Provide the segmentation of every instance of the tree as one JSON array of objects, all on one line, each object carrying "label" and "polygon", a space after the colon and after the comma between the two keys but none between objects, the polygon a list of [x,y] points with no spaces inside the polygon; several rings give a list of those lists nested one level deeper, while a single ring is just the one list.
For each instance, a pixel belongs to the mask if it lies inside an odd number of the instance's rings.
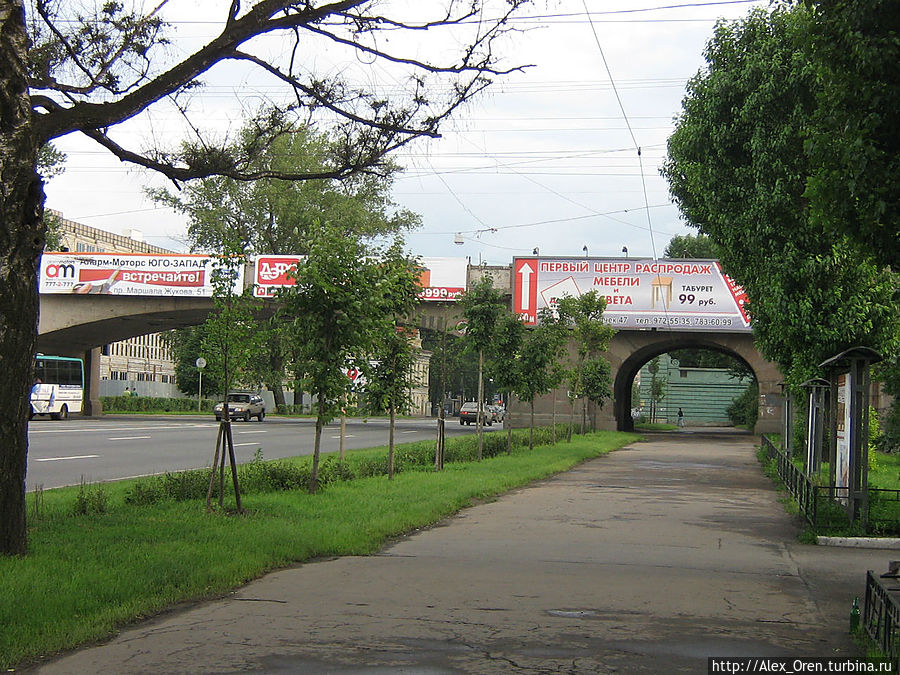
[{"label": "tree", "polygon": [[[500,317],[492,352],[492,357],[488,365],[488,371],[492,380],[502,396],[508,411],[511,394],[517,392],[520,381],[519,364],[521,356],[520,352],[525,330],[525,326],[515,314],[503,313]],[[512,442],[512,418],[506,415],[503,420],[507,435],[507,454],[511,454]]]},{"label": "tree", "polygon": [[602,318],[606,305],[605,297],[593,290],[576,298],[567,295],[559,300],[558,307],[560,322],[571,329],[571,334],[576,353],[568,372],[571,390],[570,397],[571,404],[569,428],[567,439],[571,441],[575,415],[575,403],[578,398],[583,398],[582,415],[582,433],[584,433],[587,401],[584,376],[587,364],[607,349],[611,340],[615,333],[614,329],[604,322]]},{"label": "tree", "polygon": [[[410,330],[404,326],[395,324],[393,330],[389,330],[379,337],[373,356],[375,361],[367,380],[366,395],[369,408],[378,413],[386,410],[389,414],[388,479],[392,480],[394,475],[395,425],[396,413],[407,409],[410,403],[410,392],[413,381],[413,370],[416,360],[416,354]],[[414,290],[409,296],[411,300],[415,298]]]},{"label": "tree", "polygon": [[894,301],[896,282],[869,256],[861,255],[858,247],[842,234],[824,229],[810,218],[805,186],[816,165],[805,151],[807,130],[814,119],[821,83],[804,47],[811,16],[802,8],[777,8],[771,12],[753,10],[744,21],[718,24],[704,55],[708,66],[690,81],[663,170],[675,200],[687,220],[715,243],[726,271],[747,290],[756,341],[763,354],[779,364],[789,383],[796,385],[818,374],[817,365],[829,356],[855,344],[883,348],[894,343],[897,323]]},{"label": "tree", "polygon": [[538,311],[537,324],[532,328],[528,329],[522,339],[517,356],[511,367],[515,376],[515,393],[520,400],[529,403],[530,409],[529,440],[529,449],[533,449],[534,415],[534,399],[556,388],[563,379],[564,373],[560,360],[568,336],[566,327],[550,309],[542,308]]},{"label": "tree", "polygon": [[648,371],[651,375],[651,380],[649,393],[651,401],[650,422],[652,423],[656,421],[658,409],[658,404],[665,398],[667,379],[665,376],[659,377],[660,361],[659,357],[655,357],[648,363]]},{"label": "tree", "polygon": [[[400,169],[387,160],[380,175],[358,175],[341,179],[315,179],[299,182],[266,178],[250,182],[223,176],[214,176],[190,182],[178,191],[159,189],[148,191],[153,199],[185,214],[188,218],[188,235],[194,251],[222,251],[227,242],[237,241],[245,254],[305,254],[322,221],[340,225],[347,236],[384,236],[413,227],[421,221],[417,215],[398,207],[390,198],[393,177]],[[287,125],[261,144],[258,125],[251,123],[244,127],[230,152],[236,155],[248,154],[253,146],[260,146],[258,155],[249,160],[255,171],[276,173],[295,170],[322,171],[335,162],[341,145],[308,125]],[[273,393],[277,407],[285,406],[284,387],[285,373],[293,369],[281,324],[271,318],[259,320],[260,345],[255,362],[255,372]]]},{"label": "tree", "polygon": [[711,259],[716,259],[720,256],[715,245],[709,237],[710,236],[701,233],[696,235],[689,234],[685,235],[677,235],[671,239],[663,254],[665,258]]},{"label": "tree", "polygon": [[297,358],[298,374],[302,375],[306,389],[315,397],[316,425],[310,491],[316,492],[322,429],[335,415],[352,384],[346,374],[347,366],[357,366],[368,375],[370,368],[367,356],[378,352],[379,342],[391,331],[395,331],[395,319],[409,309],[418,291],[416,266],[402,254],[400,241],[395,241],[389,248],[368,246],[356,238],[346,237],[340,229],[324,224],[318,237],[311,242],[308,256],[297,265],[296,285],[284,288],[278,293],[281,303],[280,320],[288,327]]},{"label": "tree", "polygon": [[[165,335],[166,342],[170,345],[175,363],[175,373],[178,389],[183,393],[189,396],[196,396],[200,393],[200,372],[196,365],[197,358],[205,355],[203,351],[203,338],[205,330],[202,325],[183,328],[171,331]],[[224,386],[218,374],[205,369],[203,373],[203,381],[202,386],[207,395],[224,392]]]},{"label": "tree", "polygon": [[484,399],[484,372],[485,352],[491,348],[496,338],[496,332],[506,304],[500,291],[494,288],[492,276],[484,275],[468,289],[458,303],[467,322],[464,340],[471,350],[478,354],[478,382],[477,393],[478,409],[477,426],[478,443],[477,460],[481,461],[483,454]]},{"label": "tree", "polygon": [[817,90],[817,101],[805,148],[814,165],[806,181],[806,196],[810,202],[810,219],[824,229],[846,234],[864,255],[870,255],[881,265],[900,271],[900,160],[900,46],[900,17],[896,2],[889,0],[805,0],[802,4],[810,10],[811,17],[805,44],[811,64],[821,85]]},{"label": "tree", "polygon": [[219,507],[224,510],[226,449],[230,465],[237,512],[243,513],[231,425],[228,393],[247,368],[250,358],[256,347],[254,338],[256,333],[249,289],[238,293],[236,289],[245,260],[237,240],[231,240],[221,255],[216,257],[212,273],[215,310],[205,321],[201,349],[207,356],[209,371],[220,378],[223,384],[222,415],[217,437],[206,503],[207,511],[211,511],[217,464],[219,471]]},{"label": "tree", "polygon": [[[287,180],[327,179],[379,173],[384,169],[386,155],[420,137],[437,137],[441,123],[490,84],[491,78],[515,70],[498,68],[494,45],[509,29],[509,20],[528,0],[507,0],[492,15],[488,1],[432,3],[419,7],[421,20],[407,21],[401,16],[380,13],[383,5],[372,0],[349,0],[322,5],[281,0],[261,0],[245,8],[236,0],[223,6],[222,31],[195,52],[173,62],[180,50],[170,48],[160,14],[165,4],[146,14],[114,1],[91,8],[78,3],[29,0],[27,18],[24,0],[6,0],[0,8],[0,179],[4,187],[0,201],[0,337],[0,368],[4,373],[0,405],[0,554],[26,554],[25,489],[28,396],[37,325],[37,268],[46,233],[42,179],[37,169],[39,152],[47,143],[72,133],[83,134],[126,163],[156,171],[176,183],[220,174],[245,181],[272,177]],[[327,167],[311,171],[258,172],[251,163],[261,146],[248,144],[244,153],[233,154],[229,142],[202,133],[188,94],[210,70],[224,62],[254,68],[281,85],[292,103],[269,107],[255,118],[261,144],[297,119],[316,120],[334,129],[341,148]],[[113,135],[119,125],[170,102],[185,116],[196,140],[177,149],[153,148],[140,152]],[[395,88],[390,101],[372,88],[349,81],[349,72],[317,72],[314,57],[306,63],[300,56],[313,53],[316,40],[352,59],[356,55],[389,68]],[[284,35],[293,42],[270,61],[252,52],[255,37]],[[399,33],[424,37],[407,51]],[[452,31],[455,49],[433,34]],[[381,40],[383,32],[391,32],[392,40]],[[419,47],[423,56],[411,56]]]}]

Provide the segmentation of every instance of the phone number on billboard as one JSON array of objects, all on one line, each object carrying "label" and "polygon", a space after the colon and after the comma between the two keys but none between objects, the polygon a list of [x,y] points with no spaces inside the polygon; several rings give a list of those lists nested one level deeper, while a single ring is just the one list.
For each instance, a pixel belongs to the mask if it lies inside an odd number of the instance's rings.
[{"label": "phone number on billboard", "polygon": [[639,327],[669,326],[692,327],[731,327],[735,325],[734,319],[725,317],[638,317],[616,316],[604,316],[605,323],[615,326],[620,325],[633,324]]}]

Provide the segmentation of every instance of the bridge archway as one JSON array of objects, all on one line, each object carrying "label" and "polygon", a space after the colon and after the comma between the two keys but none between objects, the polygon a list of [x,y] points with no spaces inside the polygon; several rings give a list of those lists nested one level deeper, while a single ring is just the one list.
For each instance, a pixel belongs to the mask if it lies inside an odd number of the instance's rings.
[{"label": "bridge archway", "polygon": [[620,331],[612,340],[607,355],[612,367],[614,401],[608,412],[607,428],[630,431],[635,427],[631,414],[631,393],[634,380],[643,365],[656,356],[680,349],[703,349],[724,353],[745,362],[755,376],[759,386],[759,418],[755,429],[755,433],[776,432],[780,429],[782,399],[779,384],[783,379],[776,366],[763,358],[754,345],[752,335],[748,334],[635,331]]}]

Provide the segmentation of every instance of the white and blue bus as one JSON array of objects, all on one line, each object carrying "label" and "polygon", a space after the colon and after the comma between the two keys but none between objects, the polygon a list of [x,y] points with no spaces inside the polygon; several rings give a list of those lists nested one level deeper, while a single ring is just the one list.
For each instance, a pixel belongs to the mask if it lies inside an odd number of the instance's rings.
[{"label": "white and blue bus", "polygon": [[31,406],[29,418],[37,414],[49,414],[52,419],[66,419],[70,413],[82,411],[84,391],[84,367],[82,359],[67,357],[38,354],[35,359],[34,376],[34,386],[32,387],[30,399]]}]

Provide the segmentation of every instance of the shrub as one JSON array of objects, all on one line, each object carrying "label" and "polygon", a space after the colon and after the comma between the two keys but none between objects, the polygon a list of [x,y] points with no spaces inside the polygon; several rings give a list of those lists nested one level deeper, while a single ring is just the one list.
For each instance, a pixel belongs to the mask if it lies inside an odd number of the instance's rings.
[{"label": "shrub", "polygon": [[163,500],[165,496],[159,480],[155,479],[144,482],[135,483],[132,487],[128,489],[125,495],[124,500],[126,504],[137,505],[149,505],[156,504]]},{"label": "shrub", "polygon": [[[189,398],[163,398],[147,396],[107,396],[100,399],[105,410],[111,410],[129,412],[146,412],[150,411],[167,412],[189,412],[197,410],[197,400]],[[204,398],[201,402],[201,411],[212,413],[216,401]]]},{"label": "shrub", "polygon": [[109,498],[106,492],[101,485],[90,486],[86,484],[82,478],[79,491],[72,511],[77,515],[93,515],[106,513],[109,503]]},{"label": "shrub", "polygon": [[729,419],[734,426],[741,426],[753,429],[756,424],[758,416],[758,384],[754,381],[742,394],[734,399],[731,405],[727,408],[727,412]]},{"label": "shrub", "polygon": [[165,473],[161,478],[161,489],[165,496],[176,501],[184,501],[194,499],[205,499],[209,488],[211,469],[199,469],[174,473]]}]

